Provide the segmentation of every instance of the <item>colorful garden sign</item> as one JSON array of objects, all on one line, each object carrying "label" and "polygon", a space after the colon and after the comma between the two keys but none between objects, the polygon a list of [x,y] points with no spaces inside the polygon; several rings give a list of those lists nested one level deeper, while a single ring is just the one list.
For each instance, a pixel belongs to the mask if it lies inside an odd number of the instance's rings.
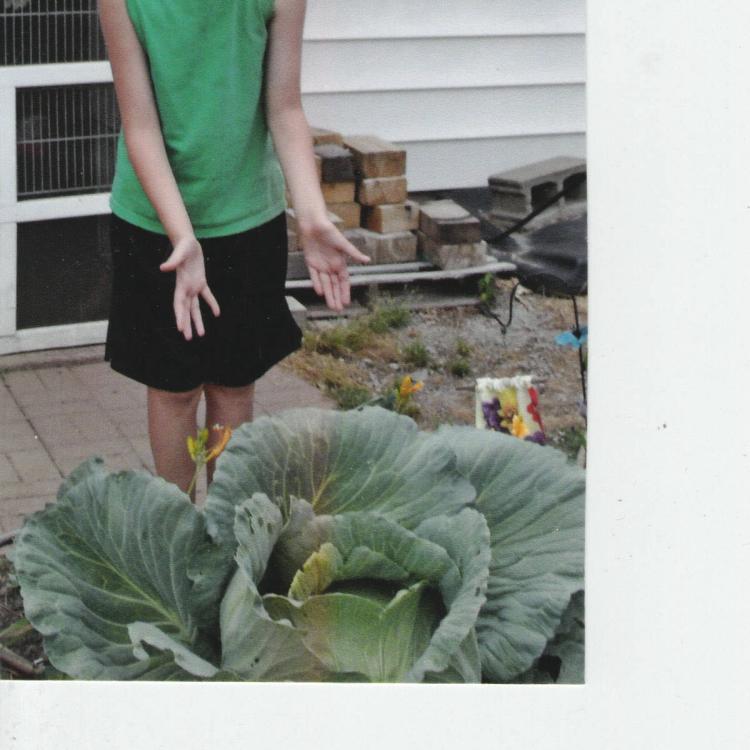
[{"label": "colorful garden sign", "polygon": [[480,429],[488,429],[512,435],[518,438],[544,445],[546,441],[543,425],[539,411],[538,394],[532,383],[532,375],[520,375],[507,378],[477,378],[476,383],[476,427]]}]

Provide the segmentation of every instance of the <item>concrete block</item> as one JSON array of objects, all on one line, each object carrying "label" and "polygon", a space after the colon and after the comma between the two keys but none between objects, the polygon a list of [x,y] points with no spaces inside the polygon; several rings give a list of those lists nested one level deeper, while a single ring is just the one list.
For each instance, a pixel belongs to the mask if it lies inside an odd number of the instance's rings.
[{"label": "concrete block", "polygon": [[355,182],[351,182],[321,183],[321,188],[324,200],[326,204],[333,204],[354,202],[356,193]]},{"label": "concrete block", "polygon": [[314,153],[321,158],[321,181],[324,183],[336,183],[354,181],[355,177],[354,160],[352,152],[342,146],[328,143],[314,147]]},{"label": "concrete block", "polygon": [[357,186],[357,200],[361,205],[371,206],[383,204],[395,204],[404,203],[407,198],[407,182],[405,176],[395,177],[373,178],[362,179]]},{"label": "concrete block", "polygon": [[474,266],[484,265],[492,261],[492,257],[487,254],[487,244],[484,240],[479,242],[448,245],[440,245],[420,230],[417,234],[419,249],[425,259],[444,270],[454,270],[468,268]]},{"label": "concrete block", "polygon": [[411,262],[416,260],[417,246],[417,240],[416,235],[408,231],[381,234],[364,228],[354,230],[348,230],[345,235],[359,250],[370,257],[375,264],[381,264],[405,262]]},{"label": "concrete block", "polygon": [[568,190],[568,196],[560,200],[560,204],[581,202],[586,199],[586,163],[583,159],[572,157],[556,157],[492,175],[488,179],[489,187],[492,194],[492,206],[491,213],[494,218],[511,222],[523,218],[564,188]]},{"label": "concrete block", "polygon": [[353,201],[345,203],[334,203],[327,206],[328,210],[337,216],[342,220],[342,226],[346,229],[360,227],[362,207],[359,203]]},{"label": "concrete block", "polygon": [[481,227],[479,219],[471,215],[467,210],[451,199],[428,202],[420,206],[419,223],[419,229],[439,245],[454,245],[478,242],[482,239],[481,234]]},{"label": "concrete block", "polygon": [[386,204],[374,206],[367,206],[362,208],[362,226],[379,233],[384,233],[416,230],[419,225],[419,205],[414,201],[408,201],[398,204]]},{"label": "concrete block", "polygon": [[334,144],[343,145],[343,137],[341,133],[323,128],[311,127],[310,130],[314,146],[325,144]]},{"label": "concrete block", "polygon": [[358,179],[381,177],[396,177],[406,174],[406,151],[392,143],[373,135],[355,135],[344,137],[344,145],[353,153]]}]

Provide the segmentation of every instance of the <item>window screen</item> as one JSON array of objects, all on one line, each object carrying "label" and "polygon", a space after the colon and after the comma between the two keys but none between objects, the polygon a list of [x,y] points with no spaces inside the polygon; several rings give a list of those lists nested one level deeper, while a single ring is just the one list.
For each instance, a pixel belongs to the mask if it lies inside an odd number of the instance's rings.
[{"label": "window screen", "polygon": [[99,27],[96,0],[0,0],[0,65],[18,65],[106,60],[106,49]]},{"label": "window screen", "polygon": [[17,94],[17,172],[19,200],[60,195],[109,191],[113,176],[117,134],[120,124],[113,84],[92,84],[18,89]]}]

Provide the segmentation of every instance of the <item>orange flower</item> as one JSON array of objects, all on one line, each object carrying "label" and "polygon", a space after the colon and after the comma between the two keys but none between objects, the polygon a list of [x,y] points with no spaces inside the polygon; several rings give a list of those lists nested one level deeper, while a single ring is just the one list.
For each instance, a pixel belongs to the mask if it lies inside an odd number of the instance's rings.
[{"label": "orange flower", "polygon": [[232,434],[232,427],[215,424],[211,427],[211,431],[220,433],[219,440],[207,452],[206,447],[209,436],[209,431],[206,427],[199,430],[196,437],[190,436],[187,437],[187,445],[189,453],[196,466],[194,474],[187,490],[189,496],[195,484],[199,473],[202,467],[222,453],[228,442]]},{"label": "orange flower", "polygon": [[403,399],[421,390],[423,386],[422,382],[413,383],[410,375],[408,375],[403,378],[399,388],[399,396]]},{"label": "orange flower", "polygon": [[226,446],[232,434],[232,429],[228,426],[222,426],[218,424],[212,425],[212,431],[221,433],[219,440],[208,452],[205,457],[206,462],[210,461],[220,455]]}]

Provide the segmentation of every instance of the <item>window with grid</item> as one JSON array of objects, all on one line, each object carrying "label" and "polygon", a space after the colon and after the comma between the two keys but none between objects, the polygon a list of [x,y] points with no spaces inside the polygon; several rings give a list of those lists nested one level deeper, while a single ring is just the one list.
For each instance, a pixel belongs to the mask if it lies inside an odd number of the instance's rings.
[{"label": "window with grid", "polygon": [[93,61],[106,59],[106,51],[98,20],[96,0],[0,0],[0,66]]},{"label": "window with grid", "polygon": [[120,122],[113,85],[109,84],[92,84],[18,89],[16,111],[18,200],[54,196],[109,191],[113,177],[116,143]]}]

